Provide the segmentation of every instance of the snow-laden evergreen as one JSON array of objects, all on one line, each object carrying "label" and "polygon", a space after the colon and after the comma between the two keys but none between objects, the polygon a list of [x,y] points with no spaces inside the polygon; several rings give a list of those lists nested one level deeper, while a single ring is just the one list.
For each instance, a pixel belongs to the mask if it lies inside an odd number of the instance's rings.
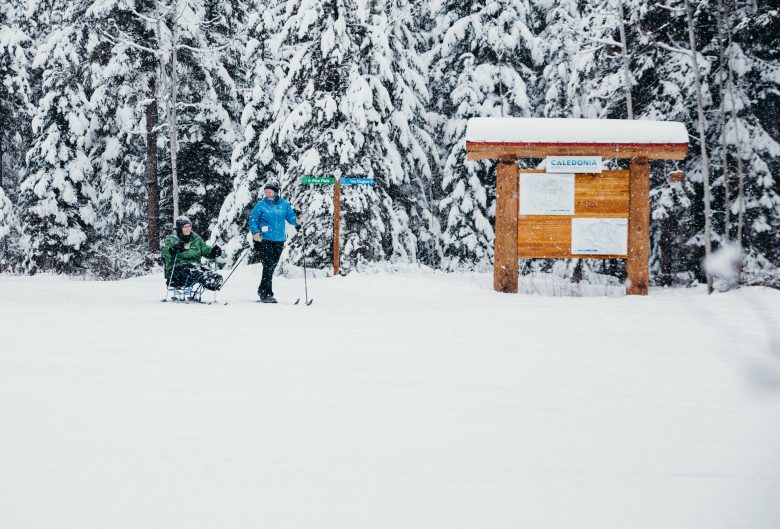
[{"label": "snow-laden evergreen", "polygon": [[[56,16],[52,14],[49,30],[38,46],[32,64],[35,74],[40,76],[40,97],[35,103],[36,108],[32,123],[32,146],[27,154],[25,177],[20,187],[22,216],[28,238],[25,249],[25,269],[31,272],[51,270],[73,272],[80,271],[91,254],[98,220],[96,209],[97,201],[92,160],[88,156],[91,145],[88,133],[92,109],[84,85],[85,69],[83,60],[88,30],[84,17],[84,6],[82,2],[55,2]],[[52,9],[52,5],[39,5],[36,15],[48,18],[42,11]]]},{"label": "snow-laden evergreen", "polygon": [[154,54],[138,46],[150,48],[154,46],[150,24],[140,12],[132,13],[133,4],[120,0],[103,0],[92,3],[86,13],[87,20],[98,30],[91,33],[86,45],[88,55],[92,60],[88,63],[90,84],[93,88],[90,97],[90,125],[87,134],[90,144],[89,155],[96,175],[95,184],[98,195],[96,228],[100,239],[94,249],[93,271],[110,277],[123,276],[131,272],[143,263],[143,254],[145,250],[146,219],[145,145],[141,134],[145,107],[149,99],[155,95],[149,91],[157,64]]},{"label": "snow-laden evergreen", "polygon": [[488,266],[492,258],[493,231],[492,222],[495,212],[495,164],[491,161],[468,162],[465,158],[465,129],[468,118],[482,116],[529,116],[533,114],[528,91],[535,79],[535,69],[542,56],[539,41],[532,31],[532,10],[527,0],[518,2],[500,1],[463,3],[454,1],[441,1],[434,12],[435,19],[434,34],[441,36],[431,55],[431,79],[434,111],[439,114],[435,132],[441,148],[443,197],[439,206],[442,220],[443,268],[448,269],[464,266]]},{"label": "snow-laden evergreen", "polygon": [[2,196],[0,200],[0,236],[3,255],[0,259],[0,269],[5,269],[12,264],[18,264],[19,254],[10,255],[10,236],[18,237],[20,228],[15,212],[15,205],[18,200],[20,178],[24,168],[24,156],[26,147],[30,141],[30,118],[33,110],[31,102],[34,84],[31,80],[32,49],[34,41],[28,32],[30,28],[25,15],[26,4],[18,0],[13,0],[0,4],[0,192]]},{"label": "snow-laden evergreen", "polygon": [[583,85],[587,80],[587,69],[595,64],[591,59],[592,53],[583,51],[593,44],[587,40],[586,26],[589,22],[583,16],[575,0],[535,0],[535,7],[540,13],[543,26],[538,39],[542,50],[541,70],[535,90],[537,99],[534,114],[540,117],[560,118],[589,118],[598,117],[593,111],[588,99],[589,94]]},{"label": "snow-laden evergreen", "polygon": [[273,139],[273,129],[269,127],[274,117],[273,100],[278,79],[283,75],[277,42],[273,40],[279,28],[284,7],[282,0],[271,3],[260,0],[253,0],[247,19],[245,42],[241,51],[241,87],[239,103],[243,105],[239,125],[243,133],[236,141],[231,154],[230,172],[232,187],[222,204],[212,238],[218,237],[226,241],[226,252],[232,256],[245,244],[244,236],[248,231],[246,220],[255,200],[260,199],[262,186],[271,177],[280,178],[284,174],[283,153]]},{"label": "snow-laden evergreen", "polygon": [[420,39],[418,35],[419,21],[415,19],[411,3],[406,0],[395,0],[388,3],[386,9],[380,10],[383,3],[375,1],[370,4],[375,9],[371,26],[372,54],[369,58],[368,72],[375,72],[371,79],[380,85],[377,91],[389,99],[381,134],[386,163],[377,177],[389,183],[389,193],[392,204],[391,226],[392,258],[406,262],[420,261],[433,265],[439,258],[438,238],[439,226],[434,204],[432,163],[438,163],[435,143],[429,132],[429,122],[426,115],[429,96],[427,88],[427,70],[419,54]]},{"label": "snow-laden evergreen", "polygon": [[14,206],[0,186],[0,273],[13,268],[18,258],[18,246],[21,229],[15,210]]},{"label": "snow-laden evergreen", "polygon": [[[725,134],[730,163],[732,198],[732,227],[724,238],[734,241],[745,249],[745,265],[749,281],[752,277],[758,280],[776,270],[780,257],[780,187],[777,182],[780,171],[780,130],[777,113],[780,109],[778,94],[780,90],[780,50],[777,45],[777,28],[780,23],[780,13],[768,5],[743,2],[732,7],[725,25],[732,34],[730,44],[725,51],[727,70],[726,76],[732,75],[732,82],[727,84],[725,97],[726,125]],[[744,212],[744,219],[740,223],[740,210]],[[744,198],[740,198],[740,188],[743,189]]]},{"label": "snow-laden evergreen", "polygon": [[188,215],[202,233],[216,224],[218,215],[230,187],[230,157],[239,135],[238,125],[242,108],[238,97],[241,53],[247,8],[241,0],[200,0],[183,13],[190,18],[183,22],[178,60],[181,69],[179,99],[179,165],[182,212]]}]

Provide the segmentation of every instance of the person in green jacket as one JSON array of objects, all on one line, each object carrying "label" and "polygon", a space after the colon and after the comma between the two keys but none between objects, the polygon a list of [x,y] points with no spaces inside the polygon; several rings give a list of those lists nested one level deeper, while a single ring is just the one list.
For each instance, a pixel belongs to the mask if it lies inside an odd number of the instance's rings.
[{"label": "person in green jacket", "polygon": [[162,251],[162,255],[165,262],[165,275],[166,283],[173,287],[180,287],[195,283],[199,283],[209,290],[219,290],[223,280],[220,274],[209,270],[201,266],[201,258],[213,259],[222,255],[222,250],[218,245],[210,246],[196,233],[192,229],[191,221],[185,216],[180,216],[175,221],[175,232],[166,237]]}]

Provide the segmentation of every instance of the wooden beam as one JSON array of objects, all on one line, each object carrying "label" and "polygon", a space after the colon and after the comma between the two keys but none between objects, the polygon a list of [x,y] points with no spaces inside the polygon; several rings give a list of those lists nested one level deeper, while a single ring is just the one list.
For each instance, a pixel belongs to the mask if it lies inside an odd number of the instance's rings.
[{"label": "wooden beam", "polygon": [[631,161],[630,167],[629,190],[629,221],[628,228],[627,295],[647,295],[649,284],[650,214],[650,203],[649,198],[650,176],[649,162],[647,158],[636,158]]},{"label": "wooden beam", "polygon": [[512,293],[518,293],[518,253],[517,249],[518,239],[519,187],[519,166],[513,161],[500,161],[496,169],[496,218],[494,252],[494,289],[499,292]]},{"label": "wooden beam", "polygon": [[625,144],[615,143],[611,144],[595,143],[504,143],[479,142],[466,142],[467,160],[498,159],[543,158],[553,155],[586,156],[602,156],[610,158],[635,158],[683,160],[687,154],[688,144]]}]

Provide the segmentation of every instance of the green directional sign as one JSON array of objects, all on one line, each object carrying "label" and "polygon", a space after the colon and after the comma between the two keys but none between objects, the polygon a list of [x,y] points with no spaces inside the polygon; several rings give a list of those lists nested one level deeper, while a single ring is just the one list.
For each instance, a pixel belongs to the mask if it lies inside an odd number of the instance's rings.
[{"label": "green directional sign", "polygon": [[319,185],[335,184],[335,178],[319,177],[304,177],[301,181],[302,184]]}]

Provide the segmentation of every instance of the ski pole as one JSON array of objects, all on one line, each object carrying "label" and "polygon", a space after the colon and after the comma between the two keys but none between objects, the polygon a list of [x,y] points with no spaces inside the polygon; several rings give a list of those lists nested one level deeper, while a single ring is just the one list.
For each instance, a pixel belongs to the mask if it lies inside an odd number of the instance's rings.
[{"label": "ski pole", "polygon": [[[219,276],[218,271],[217,257],[213,257],[211,261],[212,268],[212,272],[215,276]],[[213,298],[215,304],[217,301],[217,293],[218,289],[214,290],[213,291]],[[221,289],[221,284],[220,287]]]},{"label": "ski pole", "polygon": [[306,305],[309,305],[308,295],[307,278],[306,253],[307,249],[306,244],[306,240],[305,231],[302,225],[301,229],[303,241],[303,265],[304,273],[305,295],[305,301]]},{"label": "ski pole", "polygon": [[165,298],[163,301],[167,302],[168,296],[170,289],[175,268],[178,255],[178,252],[174,254],[174,257],[170,275],[169,278],[166,290]]},{"label": "ski pole", "polygon": [[234,273],[245,256],[249,247],[247,247],[247,248],[243,250],[240,257],[236,262],[236,263],[231,270],[230,274],[227,277],[218,290],[222,290],[229,279],[233,274]]}]

